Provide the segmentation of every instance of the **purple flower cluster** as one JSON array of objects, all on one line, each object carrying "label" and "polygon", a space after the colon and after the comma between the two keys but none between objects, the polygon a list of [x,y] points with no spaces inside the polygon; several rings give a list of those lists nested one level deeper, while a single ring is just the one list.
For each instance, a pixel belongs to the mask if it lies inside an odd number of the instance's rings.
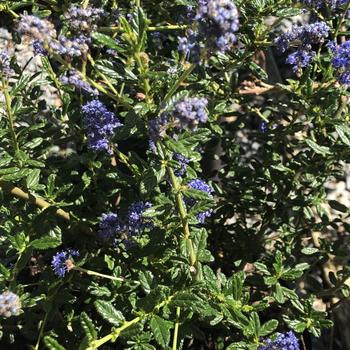
[{"label": "purple flower cluster", "polygon": [[260,122],[259,127],[259,131],[262,133],[266,133],[268,130],[268,125],[265,121],[261,121],[263,122]]},{"label": "purple flower cluster", "polygon": [[102,214],[99,225],[100,230],[98,232],[100,238],[104,240],[109,240],[115,238],[116,234],[126,231],[126,227],[125,225],[118,216],[118,215],[113,213],[110,213],[106,214]]},{"label": "purple flower cluster", "polygon": [[13,74],[13,70],[10,67],[10,58],[7,52],[5,51],[0,51],[0,76],[2,75],[7,78]]},{"label": "purple flower cluster", "polygon": [[113,112],[110,112],[104,104],[98,100],[94,100],[89,102],[82,106],[82,112],[84,116],[84,125],[87,132],[88,140],[88,147],[95,151],[106,151],[111,154],[110,140],[114,134],[116,128],[123,126]]},{"label": "purple flower cluster", "polygon": [[289,55],[286,62],[293,65],[293,71],[296,72],[301,68],[308,66],[312,62],[316,52],[312,50],[313,46],[323,43],[328,36],[330,30],[327,24],[323,22],[315,22],[315,23],[299,26],[294,26],[291,31],[282,34],[275,39],[274,42],[280,51],[284,52],[291,48],[292,44],[297,46],[297,50]]},{"label": "purple flower cluster", "polygon": [[22,15],[18,25],[17,31],[21,34],[30,36],[33,39],[42,42],[49,42],[56,37],[56,31],[53,24],[47,20],[38,18],[38,17],[31,15]]},{"label": "purple flower cluster", "polygon": [[82,80],[79,75],[77,71],[73,70],[70,70],[65,74],[60,77],[60,80],[63,85],[71,85],[81,92],[86,92],[84,93],[90,94],[94,96],[98,96],[99,94],[98,90],[91,87],[91,85],[87,82]]},{"label": "purple flower cluster", "polygon": [[139,201],[134,203],[130,205],[127,215],[128,229],[129,234],[132,235],[136,234],[142,231],[143,229],[148,228],[152,228],[153,226],[152,222],[150,220],[143,217],[143,213],[148,209],[152,207],[152,203],[148,202]]},{"label": "purple flower cluster", "polygon": [[[206,182],[200,179],[195,179],[190,181],[187,185],[189,188],[204,192],[208,194],[211,199],[213,190],[212,189]],[[197,219],[200,223],[204,223],[206,218],[211,216],[213,211],[212,212],[212,209],[206,211],[198,213],[197,215]],[[196,205],[196,200],[192,198],[185,197],[185,202],[188,206],[192,207],[195,203]]]},{"label": "purple flower cluster", "polygon": [[208,102],[207,98],[201,98],[195,97],[193,98],[186,98],[177,102],[175,106],[173,114],[175,118],[179,120],[181,127],[185,128],[188,127],[196,127],[200,122],[205,123],[208,119],[208,115],[206,109]]},{"label": "purple flower cluster", "polygon": [[292,331],[290,331],[286,333],[280,333],[275,340],[271,340],[271,339],[264,340],[264,345],[259,347],[258,350],[300,350],[300,348],[298,340]]},{"label": "purple flower cluster", "polygon": [[323,8],[328,8],[332,10],[335,10],[342,6],[346,4],[348,0],[302,0],[301,2],[311,8],[318,9],[316,10]]},{"label": "purple flower cluster", "polygon": [[187,37],[179,38],[179,50],[189,55],[193,61],[198,62],[205,51],[210,52],[220,51],[221,52],[225,52],[231,49],[237,39],[235,33],[239,29],[238,11],[234,3],[230,0],[199,0],[199,8],[193,22],[197,23],[197,30],[190,30]]},{"label": "purple flower cluster", "polygon": [[64,277],[65,274],[71,269],[73,262],[73,258],[79,256],[79,252],[77,250],[67,249],[69,250],[58,252],[53,258],[51,264],[53,270],[56,275],[60,277]]},{"label": "purple flower cluster", "polygon": [[0,316],[8,318],[12,316],[17,316],[19,313],[21,308],[21,304],[20,299],[18,295],[10,291],[6,291],[0,294]]},{"label": "purple flower cluster", "polygon": [[177,153],[174,153],[173,158],[173,160],[177,161],[179,164],[179,168],[175,171],[175,175],[179,177],[182,177],[185,173],[188,165],[190,161],[191,160],[187,158],[181,154]]},{"label": "purple flower cluster", "polygon": [[332,60],[332,64],[334,68],[338,71],[339,74],[338,79],[340,83],[346,85],[350,85],[350,40],[343,42],[341,45],[337,46],[332,46],[331,48],[333,52],[334,56]]},{"label": "purple flower cluster", "polygon": [[161,114],[160,116],[149,121],[148,128],[150,138],[153,143],[158,139],[165,136],[167,129],[172,126],[182,128],[184,129],[189,127],[195,129],[200,122],[205,123],[208,119],[208,115],[206,109],[209,101],[205,98],[201,98],[195,97],[193,98],[187,97],[175,103],[174,109],[172,115],[167,112]]},{"label": "purple flower cluster", "polygon": [[37,55],[46,56],[48,53],[46,49],[44,48],[43,43],[39,40],[34,40],[32,46],[33,44],[33,48],[35,55]]},{"label": "purple flower cluster", "polygon": [[164,136],[166,132],[169,122],[168,114],[164,113],[160,115],[160,116],[150,120],[148,124],[149,136],[150,134],[151,141],[155,142],[157,139]]},{"label": "purple flower cluster", "polygon": [[[148,209],[152,207],[152,204],[149,202],[138,201],[133,203],[129,206],[125,221],[121,220],[117,214],[111,213],[106,214],[102,214],[99,225],[99,229],[98,234],[101,239],[107,241],[116,239],[118,234],[125,233],[130,238],[142,232],[144,229],[153,227],[152,220],[143,217],[143,213]],[[128,239],[126,239],[126,243],[130,243]]]},{"label": "purple flower cluster", "polygon": [[76,57],[85,56],[89,50],[88,44],[90,40],[83,36],[81,36],[70,38],[62,35],[56,40],[51,40],[49,43],[50,48],[55,52],[61,55],[71,57]]},{"label": "purple flower cluster", "polygon": [[83,9],[76,7],[72,7],[69,11],[64,14],[64,16],[68,23],[70,31],[79,34],[83,33],[88,34],[97,29],[97,25],[105,15],[105,10],[98,8],[90,7]]},{"label": "purple flower cluster", "polygon": [[45,19],[41,19],[32,15],[26,15],[22,16],[19,22],[17,31],[21,34],[30,36],[34,41],[34,52],[41,54],[45,54],[46,49],[48,48],[58,54],[70,57],[78,57],[86,55],[89,49],[89,44],[91,43],[91,39],[88,34],[89,34],[96,29],[96,24],[101,18],[104,13],[104,10],[92,8],[85,9],[73,8],[67,12],[65,16],[70,26],[70,34],[74,34],[70,37],[61,34],[57,39],[57,34],[53,24]]}]

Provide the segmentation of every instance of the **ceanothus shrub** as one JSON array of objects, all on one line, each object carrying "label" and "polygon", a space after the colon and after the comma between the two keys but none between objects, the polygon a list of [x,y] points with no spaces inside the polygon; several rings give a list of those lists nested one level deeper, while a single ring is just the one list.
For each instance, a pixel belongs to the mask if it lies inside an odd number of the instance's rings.
[{"label": "ceanothus shrub", "polygon": [[[348,255],[349,207],[327,196],[325,184],[340,179],[350,156],[350,131],[347,87],[350,83],[350,44],[347,36],[350,1],[234,0],[28,1],[0,1],[1,22],[13,38],[0,47],[0,241],[0,334],[2,347],[41,349],[196,349],[279,350],[320,349],[336,331],[329,332],[344,300],[349,297],[347,259]],[[304,20],[283,31],[280,23],[298,14]],[[33,56],[19,54],[17,43]],[[34,64],[36,71],[27,69]]]}]

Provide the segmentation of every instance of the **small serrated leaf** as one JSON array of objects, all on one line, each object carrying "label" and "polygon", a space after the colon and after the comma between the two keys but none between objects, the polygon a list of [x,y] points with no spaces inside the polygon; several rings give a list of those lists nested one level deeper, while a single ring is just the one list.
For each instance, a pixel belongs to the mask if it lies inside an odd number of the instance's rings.
[{"label": "small serrated leaf", "polygon": [[121,312],[115,309],[113,305],[110,302],[102,300],[96,300],[94,304],[96,308],[99,313],[105,320],[114,325],[117,326],[124,322],[126,320],[125,319]]}]

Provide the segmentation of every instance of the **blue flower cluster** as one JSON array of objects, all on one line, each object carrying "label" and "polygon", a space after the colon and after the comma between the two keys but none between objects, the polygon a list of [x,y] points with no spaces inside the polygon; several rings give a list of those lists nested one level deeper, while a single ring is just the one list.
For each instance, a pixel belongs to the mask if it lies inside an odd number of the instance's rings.
[{"label": "blue flower cluster", "polygon": [[2,75],[7,78],[13,74],[13,70],[10,67],[10,58],[7,52],[5,51],[0,51],[0,76]]},{"label": "blue flower cluster", "polygon": [[199,62],[203,54],[217,51],[224,52],[229,51],[237,40],[235,34],[239,28],[238,11],[234,3],[230,0],[200,0],[198,10],[194,20],[197,25],[197,29],[189,31],[187,36],[179,38],[179,50],[186,54],[195,62]]},{"label": "blue flower cluster", "polygon": [[264,345],[259,347],[258,350],[300,350],[300,348],[298,340],[292,331],[290,331],[286,333],[280,333],[275,340],[268,339],[264,341]]},{"label": "blue flower cluster", "polygon": [[196,97],[192,98],[186,98],[177,102],[175,106],[173,114],[175,118],[179,121],[181,127],[184,128],[190,127],[192,128],[197,126],[200,122],[205,123],[208,119],[208,115],[206,109],[208,102],[207,98],[201,98]]},{"label": "blue flower cluster", "polygon": [[267,132],[269,128],[268,129],[268,125],[265,121],[261,121],[263,122],[260,122],[259,126],[259,130],[261,133],[265,133]]},{"label": "blue flower cluster", "polygon": [[84,125],[87,132],[88,140],[88,147],[95,151],[106,151],[111,154],[110,140],[114,134],[116,128],[123,126],[113,112],[110,112],[104,104],[98,100],[93,100],[82,106],[82,111],[84,118]]},{"label": "blue flower cluster", "polygon": [[73,7],[67,11],[64,16],[68,23],[70,31],[81,34],[88,34],[97,29],[97,24],[102,20],[105,15],[105,11],[103,9],[91,7],[84,9],[76,7]]},{"label": "blue flower cluster", "polygon": [[150,220],[143,217],[143,213],[148,209],[152,207],[152,203],[148,202],[139,201],[132,204],[130,206],[128,210],[127,216],[128,228],[129,235],[133,235],[139,233],[146,228],[152,228],[153,224]]},{"label": "blue flower cluster", "polygon": [[78,91],[93,95],[94,96],[98,96],[99,94],[98,90],[91,87],[91,85],[87,82],[81,79],[77,71],[73,70],[71,70],[66,73],[60,77],[60,80],[63,85],[71,85],[75,87]]},{"label": "blue flower cluster", "polygon": [[31,15],[22,15],[20,21],[19,21],[17,30],[19,34],[26,35],[42,43],[49,43],[52,39],[56,37],[56,31],[52,23],[45,19],[41,19],[35,16]]},{"label": "blue flower cluster", "polygon": [[195,129],[200,122],[205,123],[208,119],[208,115],[206,109],[209,101],[205,98],[194,97],[194,98],[187,97],[175,103],[174,109],[172,115],[166,112],[161,114],[160,116],[149,121],[148,127],[150,138],[153,143],[160,138],[165,136],[167,129],[172,126],[177,127],[184,129],[189,127]]},{"label": "blue flower cluster", "polygon": [[293,71],[296,72],[301,68],[308,66],[312,62],[316,52],[312,50],[313,46],[323,43],[326,38],[328,37],[330,29],[326,23],[322,22],[315,22],[315,23],[299,26],[294,26],[291,31],[282,34],[275,39],[274,42],[278,49],[283,52],[291,48],[292,44],[297,47],[297,50],[289,55],[286,62],[289,64],[293,65]]},{"label": "blue flower cluster", "polygon": [[0,294],[0,316],[8,318],[12,316],[17,316],[19,313],[21,308],[21,304],[20,299],[18,295],[10,291],[6,291]]},{"label": "blue flower cluster", "polygon": [[91,42],[90,33],[97,29],[97,23],[101,20],[105,13],[104,10],[91,7],[84,9],[73,7],[64,15],[67,21],[71,37],[60,35],[57,39],[57,34],[54,25],[46,19],[41,19],[32,15],[25,15],[21,17],[17,29],[20,34],[30,36],[34,41],[35,45],[34,49],[36,53],[43,54],[47,48],[58,54],[69,57],[76,57],[85,56],[89,50],[89,45]]},{"label": "blue flower cluster", "polygon": [[83,36],[79,36],[71,38],[65,37],[67,36],[60,35],[57,40],[53,40],[49,42],[50,49],[59,54],[65,56],[72,57],[76,57],[85,56],[89,50],[89,46],[90,40]]},{"label": "blue flower cluster", "polygon": [[46,56],[48,53],[48,52],[44,47],[42,42],[38,40],[34,40],[32,46],[33,44],[33,49],[35,54],[38,55]]},{"label": "blue flower cluster", "polygon": [[[213,189],[204,181],[200,179],[195,179],[190,181],[187,185],[190,188],[201,191],[207,193],[211,198],[212,196]],[[198,213],[197,215],[197,219],[200,223],[204,223],[206,218],[211,216],[213,211],[212,209],[206,211]],[[196,201],[192,198],[185,197],[185,203],[190,207],[192,207],[195,203],[196,205]]]},{"label": "blue flower cluster", "polygon": [[118,215],[113,213],[109,213],[107,214],[102,214],[100,221],[99,226],[100,229],[98,233],[100,238],[104,240],[107,240],[114,239],[116,235],[117,234],[127,230],[126,226],[118,216]]},{"label": "blue flower cluster", "polygon": [[79,256],[79,252],[77,250],[69,249],[68,250],[59,252],[53,257],[51,264],[53,270],[56,275],[60,277],[64,277],[65,274],[71,269],[73,265],[74,257],[75,257]]},{"label": "blue flower cluster", "polygon": [[164,137],[165,134],[169,123],[169,119],[167,114],[163,112],[160,116],[150,120],[148,124],[148,128],[151,141],[155,142],[155,141],[161,137]]},{"label": "blue flower cluster", "polygon": [[334,56],[332,60],[332,64],[335,69],[337,69],[337,70],[339,74],[338,79],[340,83],[346,85],[350,85],[350,40],[343,42],[342,44],[338,46],[332,45],[331,49],[332,49]]},{"label": "blue flower cluster", "polygon": [[181,177],[186,173],[187,167],[190,161],[191,160],[181,154],[177,153],[174,153],[173,156],[173,160],[177,161],[179,164],[179,168],[175,170],[175,175],[179,177]]},{"label": "blue flower cluster", "polygon": [[101,239],[107,241],[116,239],[118,234],[126,233],[129,238],[141,233],[144,229],[153,227],[152,221],[143,217],[143,213],[148,209],[152,207],[152,204],[149,202],[138,201],[131,204],[128,209],[127,215],[124,221],[120,219],[118,215],[114,213],[102,214],[99,225],[100,229],[98,233]]},{"label": "blue flower cluster", "polygon": [[323,8],[328,8],[332,10],[335,10],[342,6],[346,4],[348,0],[302,0],[301,2],[311,8],[318,9],[316,10]]}]

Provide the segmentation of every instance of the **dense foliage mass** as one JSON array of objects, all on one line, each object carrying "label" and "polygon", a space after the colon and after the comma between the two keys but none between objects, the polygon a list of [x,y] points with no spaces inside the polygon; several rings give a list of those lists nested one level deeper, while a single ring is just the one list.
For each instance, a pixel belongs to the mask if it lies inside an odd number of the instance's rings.
[{"label": "dense foliage mass", "polygon": [[[326,195],[325,183],[342,176],[343,166],[350,158],[350,135],[347,87],[350,83],[350,43],[347,28],[350,1],[342,0],[119,0],[70,1],[58,0],[0,1],[1,21],[14,38],[0,49],[0,342],[3,348],[24,349],[173,349],[286,350],[321,349],[316,339],[333,326],[335,314],[349,296],[348,240],[350,208]],[[26,45],[33,54],[29,61],[16,52],[18,45]],[[38,69],[34,74],[26,68],[35,61]],[[289,25],[293,15],[301,21]],[[335,339],[328,349],[337,349]]]}]

